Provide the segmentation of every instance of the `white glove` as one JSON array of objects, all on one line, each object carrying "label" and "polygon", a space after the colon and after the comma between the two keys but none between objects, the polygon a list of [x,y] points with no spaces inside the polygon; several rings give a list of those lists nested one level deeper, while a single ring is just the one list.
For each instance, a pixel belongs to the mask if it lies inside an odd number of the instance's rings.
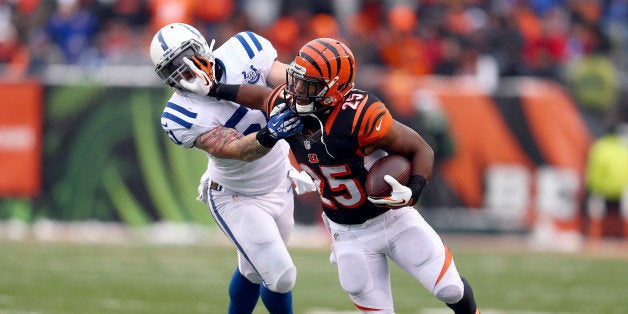
[{"label": "white glove", "polygon": [[368,199],[370,201],[374,204],[378,206],[386,207],[397,208],[409,205],[411,201],[412,196],[412,192],[410,188],[399,183],[396,179],[389,175],[385,175],[384,180],[392,187],[392,191],[390,196],[384,197],[373,197],[369,196]]},{"label": "white glove", "polygon": [[300,173],[297,169],[293,168],[288,171],[288,176],[292,182],[295,186],[295,192],[299,195],[309,192],[317,191],[317,186],[309,175],[304,171],[300,171]]},{"label": "white glove", "polygon": [[198,64],[204,69],[200,69],[193,61],[186,57],[184,57],[183,60],[194,74],[194,79],[190,82],[184,79],[182,79],[178,82],[186,89],[197,94],[204,96],[208,95],[208,94],[215,83],[212,66],[206,59],[197,59],[197,62],[204,62]]},{"label": "white glove", "polygon": [[197,189],[198,193],[198,195],[197,200],[198,200],[204,203],[208,203],[208,195],[207,190],[209,183],[209,175],[206,171],[202,176],[200,180],[200,183]]}]

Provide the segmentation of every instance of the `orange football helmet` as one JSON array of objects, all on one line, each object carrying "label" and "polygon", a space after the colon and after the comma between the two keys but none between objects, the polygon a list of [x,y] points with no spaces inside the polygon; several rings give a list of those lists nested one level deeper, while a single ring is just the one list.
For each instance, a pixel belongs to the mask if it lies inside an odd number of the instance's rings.
[{"label": "orange football helmet", "polygon": [[286,92],[292,99],[292,109],[301,115],[326,113],[345,97],[354,86],[356,66],[355,59],[350,49],[338,40],[327,38],[319,38],[306,43],[300,50],[294,60],[288,68]]}]

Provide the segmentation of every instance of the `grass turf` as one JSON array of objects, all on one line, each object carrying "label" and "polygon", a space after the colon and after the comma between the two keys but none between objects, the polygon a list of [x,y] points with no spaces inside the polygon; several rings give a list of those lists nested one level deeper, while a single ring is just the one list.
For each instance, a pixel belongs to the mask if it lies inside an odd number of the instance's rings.
[{"label": "grass turf", "polygon": [[[227,313],[227,286],[235,266],[235,251],[230,247],[197,245],[183,246],[80,244],[0,241],[0,313]],[[474,287],[477,301],[484,313],[625,313],[628,308],[628,261],[624,258],[603,258],[586,254],[551,254],[483,249],[479,250],[453,245],[452,249],[458,268]],[[348,298],[340,288],[334,266],[328,263],[328,249],[316,249],[290,248],[298,271],[298,281],[293,293],[296,314],[313,312],[317,310],[356,312]],[[392,278],[397,313],[427,313],[440,308],[444,314],[447,308],[412,279],[393,265]],[[255,313],[267,313],[259,302]]]}]

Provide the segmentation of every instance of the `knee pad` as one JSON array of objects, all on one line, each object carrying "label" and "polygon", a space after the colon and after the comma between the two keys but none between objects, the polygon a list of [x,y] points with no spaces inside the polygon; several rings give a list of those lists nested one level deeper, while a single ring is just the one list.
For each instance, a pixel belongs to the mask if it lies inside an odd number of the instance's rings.
[{"label": "knee pad", "polygon": [[281,293],[286,293],[292,290],[296,282],[297,272],[295,266],[292,266],[287,269],[279,276],[277,277],[277,281],[273,283],[267,283],[270,290],[274,292]]},{"label": "knee pad", "polygon": [[435,293],[435,296],[440,300],[448,304],[453,304],[461,300],[463,296],[463,292],[464,293],[462,288],[456,285],[449,285],[444,287]]},{"label": "knee pad", "polygon": [[344,291],[351,295],[361,295],[367,292],[373,288],[372,278],[368,275],[369,271],[362,257],[352,254],[344,254],[339,257],[337,261],[340,285]]}]

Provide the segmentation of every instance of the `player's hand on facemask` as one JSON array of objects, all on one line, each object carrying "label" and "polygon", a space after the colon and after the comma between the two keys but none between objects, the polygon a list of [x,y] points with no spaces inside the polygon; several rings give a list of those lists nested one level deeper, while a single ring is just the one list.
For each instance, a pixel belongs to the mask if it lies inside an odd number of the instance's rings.
[{"label": "player's hand on facemask", "polygon": [[392,188],[391,195],[384,197],[373,197],[369,196],[368,199],[370,201],[375,205],[385,207],[398,208],[411,205],[412,199],[412,192],[410,188],[400,183],[393,177],[389,175],[385,175],[384,179]]},{"label": "player's hand on facemask", "polygon": [[190,59],[184,56],[183,60],[190,69],[194,75],[194,79],[190,82],[184,79],[180,80],[179,83],[186,89],[190,91],[203,96],[208,95],[211,89],[216,83],[213,70],[213,64],[208,59],[201,55],[196,54]]},{"label": "player's hand on facemask", "polygon": [[304,171],[299,171],[293,167],[288,171],[288,176],[292,182],[295,186],[295,192],[299,195],[309,192],[317,191],[317,186],[309,175]]}]

